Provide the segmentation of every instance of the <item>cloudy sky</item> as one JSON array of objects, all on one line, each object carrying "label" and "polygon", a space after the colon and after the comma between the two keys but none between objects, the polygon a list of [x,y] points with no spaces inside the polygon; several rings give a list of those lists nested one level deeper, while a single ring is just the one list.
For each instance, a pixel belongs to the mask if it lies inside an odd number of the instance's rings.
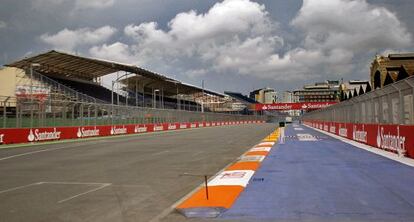
[{"label": "cloudy sky", "polygon": [[247,92],[260,87],[272,87],[279,91],[296,89],[307,83],[329,79],[368,79],[369,65],[375,54],[394,52],[414,51],[413,41],[414,19],[412,0],[231,0],[218,1],[208,0],[18,0],[2,0],[0,11],[0,60],[2,65],[20,58],[53,49],[88,56],[135,64],[140,66],[192,84],[200,85],[204,79],[207,87],[221,92],[225,90]]}]

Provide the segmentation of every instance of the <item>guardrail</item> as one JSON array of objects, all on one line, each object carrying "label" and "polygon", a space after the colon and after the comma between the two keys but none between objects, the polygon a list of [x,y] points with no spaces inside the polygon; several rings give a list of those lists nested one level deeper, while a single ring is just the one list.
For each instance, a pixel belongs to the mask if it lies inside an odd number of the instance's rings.
[{"label": "guardrail", "polygon": [[414,76],[412,76],[407,78],[386,86],[380,89],[377,89],[367,93],[350,99],[326,108],[306,113],[302,118],[303,120],[312,121],[338,122],[349,123],[362,123],[385,124],[414,125]]}]

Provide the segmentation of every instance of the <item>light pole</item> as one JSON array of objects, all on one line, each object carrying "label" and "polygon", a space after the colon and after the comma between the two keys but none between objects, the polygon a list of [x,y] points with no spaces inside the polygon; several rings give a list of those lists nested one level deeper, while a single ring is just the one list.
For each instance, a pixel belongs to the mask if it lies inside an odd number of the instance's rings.
[{"label": "light pole", "polygon": [[156,108],[156,93],[160,91],[159,89],[155,89],[153,92],[153,108]]},{"label": "light pole", "polygon": [[201,112],[204,113],[204,80],[202,80],[202,97],[201,108]]},{"label": "light pole", "polygon": [[33,67],[38,67],[41,65],[37,63],[31,63],[30,66],[30,101],[31,113],[30,128],[33,128],[33,118],[34,114],[33,109],[34,109],[33,104]]}]

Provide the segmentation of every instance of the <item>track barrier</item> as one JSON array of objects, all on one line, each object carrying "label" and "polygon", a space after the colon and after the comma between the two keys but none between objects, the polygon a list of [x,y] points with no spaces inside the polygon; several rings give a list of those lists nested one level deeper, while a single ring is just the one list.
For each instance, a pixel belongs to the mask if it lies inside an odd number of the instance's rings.
[{"label": "track barrier", "polygon": [[211,122],[174,123],[148,124],[137,124],[115,125],[93,126],[60,127],[29,128],[18,128],[0,129],[0,144],[28,143],[32,143],[48,141],[53,141],[69,139],[78,139],[91,137],[110,136],[119,135],[136,134],[156,132],[177,130],[184,129],[207,127],[230,125],[249,124],[264,123],[264,121],[253,121]]}]

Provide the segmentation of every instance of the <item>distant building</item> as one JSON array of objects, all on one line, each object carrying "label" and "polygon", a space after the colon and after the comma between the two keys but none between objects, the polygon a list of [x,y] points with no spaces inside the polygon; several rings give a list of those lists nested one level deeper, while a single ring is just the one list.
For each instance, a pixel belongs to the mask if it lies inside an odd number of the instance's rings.
[{"label": "distant building", "polygon": [[285,103],[292,103],[293,101],[293,93],[289,91],[284,91],[286,92],[282,92],[280,98],[279,97],[278,102]]},{"label": "distant building", "polygon": [[263,89],[258,89],[251,92],[250,93],[250,98],[260,103],[267,104],[275,103],[277,100],[277,93],[274,89],[270,88],[261,88]]},{"label": "distant building", "polygon": [[404,53],[400,54],[390,54],[386,57],[384,56],[377,55],[373,62],[371,63],[370,72],[370,79],[373,89],[381,88],[391,83],[401,80],[410,76],[414,75],[414,53]]},{"label": "distant building", "polygon": [[339,101],[340,97],[340,82],[335,80],[336,81],[331,81],[327,81],[321,82],[310,85],[306,85],[301,89],[295,90],[293,93],[294,96],[297,96],[298,102],[332,102]]}]

